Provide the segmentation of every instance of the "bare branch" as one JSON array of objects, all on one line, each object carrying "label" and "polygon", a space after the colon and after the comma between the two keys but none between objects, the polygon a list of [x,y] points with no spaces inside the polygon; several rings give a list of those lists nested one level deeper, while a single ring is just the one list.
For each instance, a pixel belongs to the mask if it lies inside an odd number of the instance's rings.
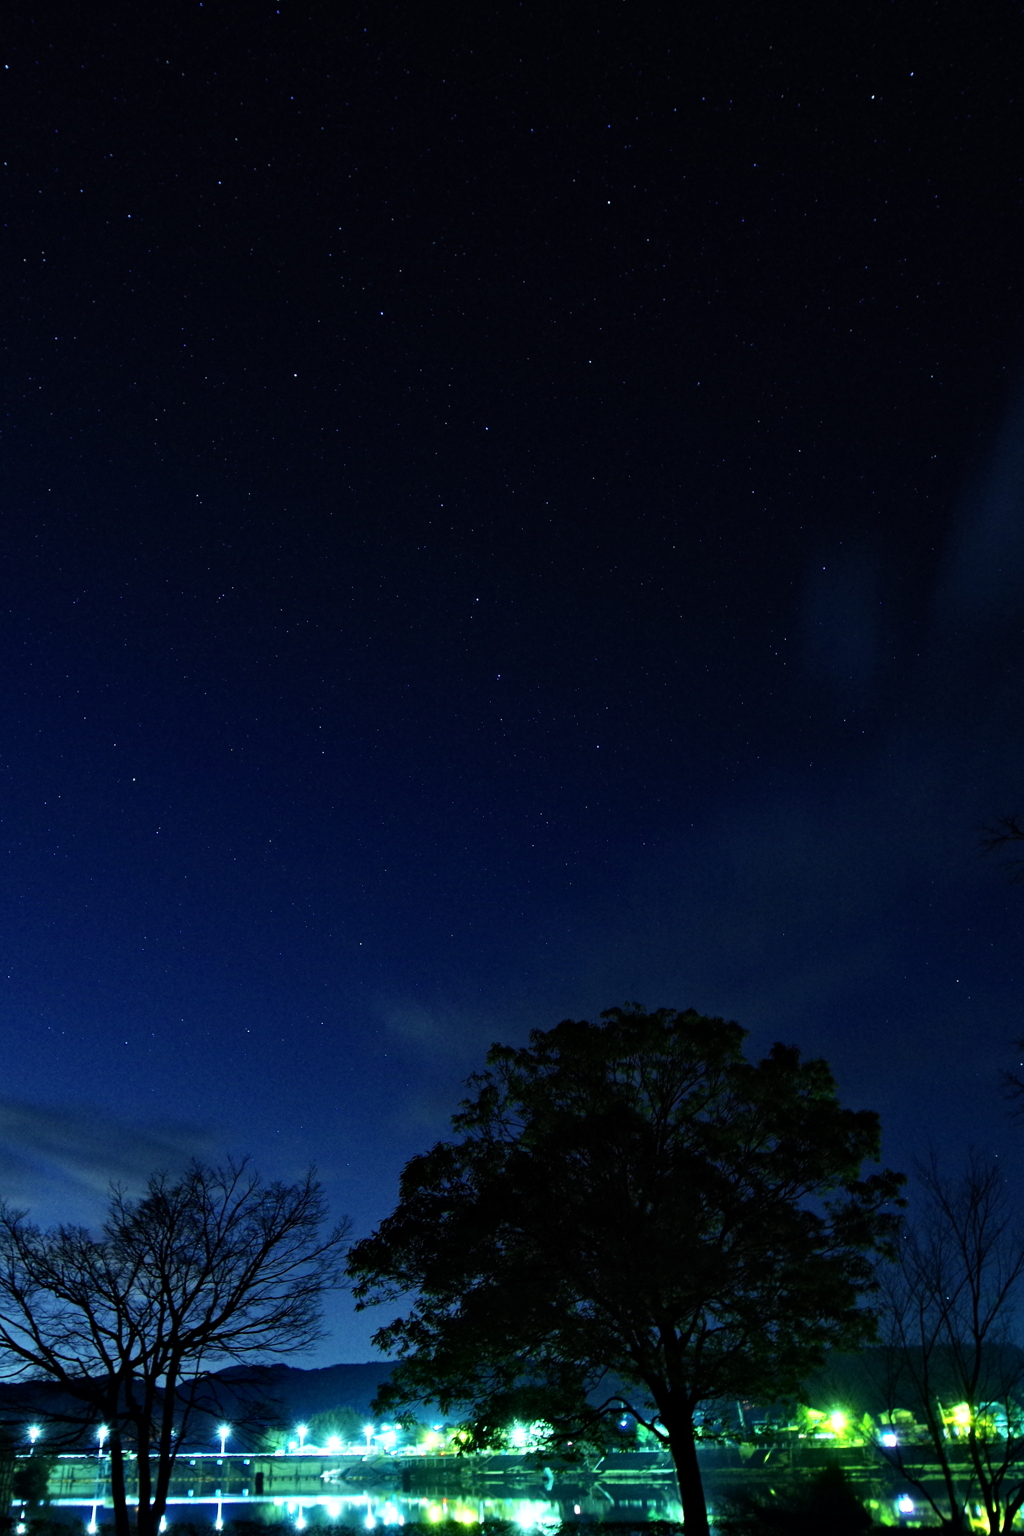
[{"label": "bare branch", "polygon": [[[1019,1308],[1024,1301],[1024,1226],[1011,1200],[1003,1170],[996,1161],[972,1153],[959,1179],[944,1179],[934,1161],[919,1171],[920,1205],[915,1219],[905,1222],[898,1257],[881,1275],[883,1386],[890,1412],[910,1407],[926,1429],[945,1490],[945,1504],[918,1480],[916,1484],[947,1528],[967,1531],[969,1504],[982,1503],[992,1533],[1008,1533],[1024,1500],[1024,1419],[1020,1405],[1024,1389],[1024,1353],[1018,1345]],[[882,1451],[886,1458],[914,1482],[899,1445]]]},{"label": "bare branch", "polygon": [[[1011,845],[1024,844],[1024,817],[1014,814],[1000,816],[993,824],[980,827],[982,851],[987,854],[1002,853]],[[1010,859],[1007,864],[1011,879],[1017,882],[1024,879],[1024,854]]]},{"label": "bare branch", "polygon": [[[108,1424],[118,1454],[134,1443],[140,1462],[139,1536],[154,1536],[163,1515],[176,1442],[171,1430],[194,1403],[197,1387],[218,1364],[303,1351],[320,1337],[322,1294],[341,1283],[347,1225],[325,1232],[326,1203],[312,1170],[297,1184],[264,1183],[247,1160],[220,1168],[195,1163],[178,1178],[156,1173],[138,1200],[114,1187],[101,1235],[65,1225],[43,1233],[23,1213],[0,1207],[0,1364],[13,1380],[43,1377],[55,1382]],[[128,1536],[123,1480],[114,1504],[117,1536]]]}]

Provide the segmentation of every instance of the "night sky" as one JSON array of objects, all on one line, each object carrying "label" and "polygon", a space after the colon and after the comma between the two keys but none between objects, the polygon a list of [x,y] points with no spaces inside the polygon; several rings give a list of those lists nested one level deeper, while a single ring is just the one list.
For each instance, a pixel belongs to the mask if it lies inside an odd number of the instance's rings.
[{"label": "night sky", "polygon": [[[314,4],[27,7],[4,23],[0,490],[0,1004],[3,1020],[0,1193],[45,1219],[95,1220],[108,1180],[247,1151],[268,1175],[292,1177],[311,1159],[360,1234],[389,1211],[403,1161],[438,1137],[488,1044],[633,999],[738,1018],[758,1051],[778,1037],[831,1060],[846,1102],[882,1113],[888,1159],[1024,1145],[1000,1092],[1021,1019],[1024,888],[979,850],[979,825],[1024,806],[1024,382],[1020,7],[1008,5]],[[369,1358],[369,1322],[342,1297],[317,1362]]]}]

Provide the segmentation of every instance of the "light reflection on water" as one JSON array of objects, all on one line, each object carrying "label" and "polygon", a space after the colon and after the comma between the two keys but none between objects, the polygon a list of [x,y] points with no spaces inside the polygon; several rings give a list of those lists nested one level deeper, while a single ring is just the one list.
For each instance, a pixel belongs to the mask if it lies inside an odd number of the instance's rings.
[{"label": "light reflection on water", "polygon": [[[237,1500],[171,1499],[167,1511],[168,1526],[182,1520],[197,1525],[208,1522],[212,1530],[221,1530],[230,1520],[244,1520],[289,1525],[299,1532],[314,1529],[327,1532],[333,1525],[386,1534],[407,1524],[438,1525],[453,1521],[469,1529],[489,1520],[512,1521],[524,1531],[553,1536],[565,1521],[628,1521],[643,1524],[653,1520],[681,1521],[680,1503],[658,1486],[612,1485],[577,1491],[566,1499],[549,1499],[417,1494],[365,1490],[357,1493]],[[112,1511],[102,1506],[69,1505],[68,1511],[80,1513],[87,1527],[112,1534]]]}]

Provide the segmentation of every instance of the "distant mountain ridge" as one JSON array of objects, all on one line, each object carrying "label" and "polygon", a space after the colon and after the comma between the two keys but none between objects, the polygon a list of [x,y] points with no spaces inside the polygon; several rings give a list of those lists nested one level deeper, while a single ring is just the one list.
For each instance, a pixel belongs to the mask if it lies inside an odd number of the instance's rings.
[{"label": "distant mountain ridge", "polygon": [[[370,1422],[373,1418],[371,1403],[382,1383],[387,1379],[392,1362],[380,1361],[307,1368],[278,1364],[259,1366],[233,1366],[210,1375],[193,1415],[185,1443],[191,1449],[209,1449],[220,1421],[232,1423],[232,1450],[257,1450],[266,1427],[293,1427],[322,1412],[346,1406]],[[27,1433],[27,1426],[37,1420],[44,1428],[44,1442],[64,1450],[94,1448],[97,1424],[81,1404],[54,1382],[30,1381],[18,1383],[0,1383],[0,1425],[15,1442]]]},{"label": "distant mountain ridge", "polygon": [[380,1387],[388,1378],[392,1362],[380,1361],[361,1363],[340,1363],[327,1367],[305,1368],[276,1364],[270,1366],[229,1368],[216,1374],[218,1380],[229,1383],[235,1379],[257,1384],[261,1395],[282,1408],[282,1422],[300,1422],[317,1413],[340,1407],[348,1407],[371,1419],[371,1403]]}]

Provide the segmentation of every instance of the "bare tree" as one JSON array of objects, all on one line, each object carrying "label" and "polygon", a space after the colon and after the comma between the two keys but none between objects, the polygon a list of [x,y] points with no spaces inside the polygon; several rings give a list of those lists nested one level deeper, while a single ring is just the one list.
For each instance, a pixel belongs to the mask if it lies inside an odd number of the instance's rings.
[{"label": "bare tree", "polygon": [[[1024,818],[1014,813],[999,817],[993,824],[980,827],[982,835],[981,846],[984,853],[1004,853],[1010,845],[1024,844]],[[1024,857],[1016,856],[1010,860],[1009,866],[1012,878],[1019,880],[1024,878]]]},{"label": "bare tree", "polygon": [[115,1187],[101,1234],[68,1225],[41,1232],[23,1213],[0,1206],[0,1354],[10,1380],[48,1379],[109,1428],[112,1498],[117,1536],[128,1536],[130,1527],[125,1470],[125,1449],[133,1444],[138,1460],[137,1536],[155,1536],[164,1513],[176,1452],[209,1371],[224,1364],[301,1351],[321,1337],[321,1302],[324,1292],[340,1283],[347,1226],[324,1233],[325,1199],[312,1171],[297,1184],[264,1183],[246,1160],[219,1169],[194,1162],[180,1178],[157,1173],[137,1200]]},{"label": "bare tree", "polygon": [[1024,1227],[998,1162],[972,1153],[963,1177],[947,1181],[934,1163],[919,1173],[923,1209],[905,1223],[898,1260],[883,1274],[881,1321],[883,1386],[890,1410],[909,1409],[925,1425],[932,1455],[941,1472],[942,1494],[923,1476],[919,1452],[899,1443],[896,1435],[883,1436],[881,1452],[931,1506],[945,1529],[966,1533],[973,1529],[969,1505],[983,1505],[992,1536],[1009,1533],[1024,1502],[1024,1358],[1016,1329],[1024,1288]]}]

